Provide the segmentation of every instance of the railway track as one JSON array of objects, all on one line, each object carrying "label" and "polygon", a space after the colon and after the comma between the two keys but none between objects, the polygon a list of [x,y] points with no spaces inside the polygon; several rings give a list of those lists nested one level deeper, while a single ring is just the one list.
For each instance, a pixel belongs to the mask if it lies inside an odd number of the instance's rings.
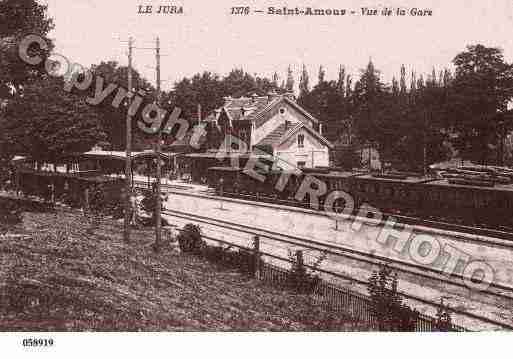
[{"label": "railway track", "polygon": [[[513,241],[513,228],[505,227],[501,230],[482,226],[471,226],[453,223],[435,219],[427,219],[384,211],[382,213],[384,220],[390,217],[394,217],[399,224],[430,227],[433,228],[459,233],[471,234],[477,236],[490,237]],[[265,196],[258,196],[246,194],[235,194],[227,193],[234,196],[226,196],[229,198],[245,198],[249,200],[253,200],[257,202],[272,203],[290,206],[290,207],[305,208],[312,210],[308,205],[294,201],[286,200]],[[322,216],[327,214],[322,210],[313,210],[319,212]],[[334,207],[334,210],[342,210],[344,208]],[[354,214],[352,217],[357,218]]]},{"label": "railway track", "polygon": [[[387,218],[394,217],[398,225],[408,225],[416,227],[421,231],[430,231],[435,230],[435,235],[444,232],[451,232],[449,233],[444,233],[461,242],[480,244],[490,246],[494,246],[500,248],[513,249],[513,228],[510,230],[500,230],[481,227],[467,226],[452,223],[409,216],[387,213],[383,213],[383,224]],[[183,195],[194,197],[200,197],[221,199],[223,198],[230,201],[239,199],[253,202],[252,205],[261,206],[269,206],[275,205],[286,206],[292,211],[308,212],[319,216],[326,217],[327,213],[325,211],[312,209],[307,206],[302,206],[296,202],[292,201],[286,201],[274,198],[242,194],[235,196],[220,196],[214,193],[193,193],[182,190],[183,186],[179,186],[162,184],[162,187],[168,189],[168,192]],[[372,219],[364,218],[353,215],[346,218],[349,220],[372,221]],[[146,183],[140,182],[138,183],[147,187]],[[493,239],[499,239],[499,242]]]},{"label": "railway track", "polygon": [[[207,217],[196,214],[167,209],[162,213],[183,220],[247,234],[253,236],[257,235],[274,241],[317,251],[371,265],[374,269],[386,264],[395,272],[410,276],[414,276],[426,280],[430,280],[444,285],[468,289],[463,282],[463,277],[457,273],[448,277],[439,270],[419,265],[385,257],[341,246],[269,230]],[[506,329],[513,329],[513,325],[474,313],[459,309],[452,309],[453,313],[484,323]],[[488,288],[480,293],[513,302],[513,288],[498,284],[493,284]],[[404,297],[430,306],[437,307],[438,303],[415,294],[403,292]],[[351,278],[355,283],[366,285],[367,281],[355,278]]]}]

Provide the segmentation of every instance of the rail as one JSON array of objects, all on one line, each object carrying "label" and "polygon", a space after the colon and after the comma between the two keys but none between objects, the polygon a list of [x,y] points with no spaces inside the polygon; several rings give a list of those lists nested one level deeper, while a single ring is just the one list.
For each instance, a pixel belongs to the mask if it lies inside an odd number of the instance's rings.
[{"label": "rail", "polygon": [[[408,272],[411,274],[448,283],[455,284],[446,280],[442,277],[438,278],[434,278],[423,272],[427,269],[423,266],[421,271],[408,271],[408,269],[390,265],[393,260],[385,257],[378,257],[374,255],[366,254],[368,258],[358,258],[335,250],[343,250],[349,252],[354,250],[315,241],[304,239],[298,237],[266,230],[252,228],[248,226],[232,223],[220,220],[214,220],[202,216],[189,214],[177,211],[164,210],[163,213],[175,217],[216,226],[256,236],[262,236],[271,240],[282,243],[289,244],[308,249],[315,250],[340,257],[344,257],[378,266],[385,264],[389,265],[390,268],[399,272]],[[509,324],[459,309],[453,307],[452,312],[482,322],[507,329],[513,330],[513,326]],[[366,286],[368,282],[339,273],[325,269],[309,267],[306,263],[305,267],[331,276],[337,278],[347,280]],[[425,304],[436,307],[439,303],[405,292],[399,293],[404,297]],[[244,248],[232,242],[225,241],[215,238],[208,238],[231,246]],[[268,257],[283,261],[290,262],[288,259],[269,253],[265,253]],[[290,240],[279,237],[289,237],[296,240]],[[510,295],[505,298],[511,299]],[[493,295],[498,295],[492,292]]]},{"label": "rail", "polygon": [[[373,306],[369,297],[329,282],[325,280],[320,280],[316,285],[314,295],[317,299],[322,299],[321,304],[326,310],[348,316],[353,319],[361,321],[371,328],[376,330],[380,329],[378,320],[373,312]],[[286,287],[289,279],[290,271],[262,260],[256,277],[257,279],[281,288]],[[436,319],[418,312],[415,321],[415,332],[438,331]],[[254,249],[227,241],[202,234],[202,238],[207,240],[216,242],[248,252],[254,253]],[[363,284],[369,283],[362,281],[327,270],[322,269],[306,264],[302,264],[307,268],[314,272],[319,272],[331,275],[335,277],[347,279]],[[291,264],[295,262],[287,258],[259,250],[255,255],[267,257],[282,261]],[[461,332],[468,331],[466,328],[452,323],[448,331]]]}]

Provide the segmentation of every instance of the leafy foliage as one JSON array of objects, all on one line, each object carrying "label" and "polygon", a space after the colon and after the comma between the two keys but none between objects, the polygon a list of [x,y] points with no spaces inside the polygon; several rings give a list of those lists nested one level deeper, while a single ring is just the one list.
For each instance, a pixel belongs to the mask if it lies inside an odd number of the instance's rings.
[{"label": "leafy foliage", "polygon": [[387,331],[414,331],[416,320],[418,316],[418,312],[405,305],[402,298],[397,290],[398,284],[397,275],[392,273],[389,267],[385,265],[378,271],[374,271],[372,275],[369,279],[368,290],[371,298],[373,313],[377,320],[380,330]]},{"label": "leafy foliage", "polygon": [[95,108],[91,107],[80,96],[64,91],[62,79],[44,77],[43,79],[33,81],[25,85],[22,96],[14,97],[6,107],[5,116],[8,120],[4,129],[3,142],[10,144],[12,152],[22,155],[27,155],[38,161],[46,161],[51,163],[70,154],[87,151],[96,143],[104,139],[104,133],[100,125],[99,115]]},{"label": "leafy foliage", "polygon": [[[456,68],[454,77],[447,69],[437,72],[434,68],[429,76],[418,75],[412,70],[409,89],[405,65],[401,66],[398,80],[394,77],[390,86],[380,80],[380,73],[370,60],[353,86],[351,76],[347,75],[344,66],[340,67],[337,81],[325,80],[325,71],[322,65],[319,71],[318,82],[311,91],[305,91],[305,80],[309,77],[304,66],[301,76],[299,103],[322,122],[325,136],[337,146],[345,136],[350,142],[345,145],[362,146],[370,145],[379,151],[382,162],[390,163],[395,169],[415,171],[425,170],[429,164],[449,159],[457,149],[462,158],[483,162],[496,159],[501,137],[512,128],[513,123],[505,116],[507,104],[513,96],[513,65],[505,62],[501,50],[474,44],[456,56],[453,62]],[[335,161],[340,162],[340,155],[335,152]]]},{"label": "leafy foliage", "polygon": [[[150,218],[148,222],[143,224],[150,226],[155,225],[156,221],[156,216],[155,211],[157,207],[157,199],[156,184],[153,185],[153,190],[144,192],[144,196],[141,202],[142,209],[146,212],[150,214]],[[161,209],[165,208],[163,204],[167,197],[163,197],[161,194]],[[168,222],[163,218],[161,218],[162,225],[168,225]]]},{"label": "leafy foliage", "polygon": [[20,207],[13,202],[9,201],[3,201],[0,207],[0,233],[3,232],[4,228],[8,228],[13,225],[20,223],[22,220],[22,212]]},{"label": "leafy foliage", "polygon": [[326,253],[323,253],[312,266],[314,270],[308,270],[305,266],[303,258],[303,251],[297,251],[294,253],[289,251],[289,259],[291,262],[291,268],[288,274],[288,286],[292,289],[299,293],[308,294],[312,293],[321,279],[318,275],[313,274],[326,257]]},{"label": "leafy foliage", "polygon": [[254,254],[248,250],[239,249],[234,251],[231,246],[223,247],[225,246],[214,246],[206,245],[203,250],[203,255],[207,260],[227,268],[234,268],[245,274],[254,275],[256,270]]},{"label": "leafy foliage", "polygon": [[[115,90],[109,97],[96,107],[101,117],[101,125],[106,134],[105,140],[114,149],[119,150],[126,148],[126,114],[128,110],[127,102],[122,102],[118,108],[112,107],[112,100],[117,92]],[[91,72],[96,76],[101,76],[104,80],[104,85],[114,83],[128,90],[128,67],[124,66],[120,66],[117,62],[113,61],[102,62],[91,66]],[[146,79],[141,76],[137,70],[132,69],[132,87],[137,91],[142,90],[144,95],[145,103],[151,103],[155,98],[155,89]],[[132,121],[133,146],[134,150],[139,150],[145,148],[147,139],[143,132],[138,130],[137,121]],[[95,86],[93,84],[88,91],[88,95],[93,95]]]},{"label": "leafy foliage", "polygon": [[436,314],[436,327],[438,331],[447,332],[451,331],[452,323],[452,319],[449,307],[443,304],[443,300],[442,300]]},{"label": "leafy foliage", "polygon": [[[30,34],[35,34],[45,37],[53,27],[53,21],[46,15],[47,6],[39,4],[36,0],[5,0],[0,2],[0,98],[10,97],[13,90],[16,92],[21,89],[22,85],[31,79],[39,77],[44,71],[44,60],[40,67],[34,67],[25,63],[19,56],[17,47],[22,38]],[[53,45],[49,39],[46,40],[50,47],[45,51],[36,47],[28,49],[31,55],[40,55],[43,59],[48,56],[48,52]]]},{"label": "leafy foliage", "polygon": [[452,83],[451,102],[451,126],[459,135],[455,143],[456,147],[460,150],[463,158],[478,161],[483,164],[494,154],[498,139],[498,118],[497,113],[506,111],[507,104],[513,97],[513,65],[505,62],[501,50],[497,48],[489,48],[479,44],[466,47],[467,49],[456,56],[453,61],[456,68],[455,78]]},{"label": "leafy foliage", "polygon": [[254,76],[246,72],[241,68],[235,69],[222,78],[217,74],[210,72],[197,73],[190,78],[185,78],[175,84],[174,91],[168,94],[168,102],[181,108],[183,116],[191,122],[196,122],[197,118],[197,105],[200,104],[203,115],[207,114],[223,104],[223,97],[228,96],[238,97],[251,95],[255,93],[262,96],[271,90],[281,91],[273,81],[264,77]]},{"label": "leafy foliage", "polygon": [[202,254],[205,244],[202,238],[200,226],[196,225],[190,223],[186,224],[177,237],[177,238],[181,251],[185,253],[198,254]]}]

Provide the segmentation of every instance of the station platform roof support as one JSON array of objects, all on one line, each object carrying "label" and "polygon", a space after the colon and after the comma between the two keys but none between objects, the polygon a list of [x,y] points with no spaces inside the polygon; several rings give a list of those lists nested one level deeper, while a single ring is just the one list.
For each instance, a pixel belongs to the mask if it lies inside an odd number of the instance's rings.
[{"label": "station platform roof support", "polygon": [[[36,167],[36,161],[30,158],[18,156],[13,160],[13,164],[17,167],[30,168],[49,171],[53,172],[76,173],[77,175],[90,176],[94,174],[109,175],[125,175],[125,167],[126,153],[123,151],[92,150],[92,151],[65,156],[49,166],[38,164]],[[132,164],[135,162],[146,162],[149,168],[151,167],[150,162],[156,158],[156,153],[150,149],[146,151],[132,152],[131,156]],[[180,153],[164,152],[160,152],[160,159],[170,167],[174,168],[176,156]],[[148,170],[148,186],[150,186],[150,173]],[[132,165],[132,172],[129,174],[132,178],[132,184],[134,174]],[[92,165],[83,167],[83,163],[92,163]]]}]

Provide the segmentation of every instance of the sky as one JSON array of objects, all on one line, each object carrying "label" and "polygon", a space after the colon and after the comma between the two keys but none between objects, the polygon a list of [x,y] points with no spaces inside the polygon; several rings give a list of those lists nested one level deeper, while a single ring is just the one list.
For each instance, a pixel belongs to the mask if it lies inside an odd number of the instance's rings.
[{"label": "sky", "polygon": [[[55,28],[50,34],[56,45],[55,51],[84,66],[114,59],[123,65],[127,64],[127,38],[132,35],[138,48],[154,47],[156,35],[160,37],[162,58],[162,88],[168,91],[175,81],[198,72],[211,71],[224,75],[235,67],[242,67],[247,72],[269,77],[276,71],[283,80],[289,63],[298,79],[302,63],[306,64],[310,77],[310,86],[316,83],[319,65],[326,67],[326,79],[336,79],[340,63],[344,65],[348,72],[357,76],[371,58],[386,83],[398,75],[401,64],[405,64],[408,74],[413,70],[418,74],[430,74],[434,66],[437,70],[451,66],[452,59],[468,45],[478,43],[503,49],[505,60],[513,63],[513,1],[509,0],[423,0],[407,0],[386,2],[369,0],[334,0],[260,1],[218,0],[214,1],[186,0],[169,2],[164,0],[39,0],[48,5],[48,15],[54,18]],[[230,15],[231,7],[242,4],[253,10],[267,11],[268,6],[296,8],[315,7],[354,10],[357,14],[340,16],[287,16],[252,13],[248,16]],[[432,9],[432,17],[399,16],[359,16],[362,7],[377,8]],[[153,83],[155,78],[155,51],[144,49],[134,49],[134,67]],[[138,5],[152,5],[155,11],[161,5],[183,6],[184,15],[138,14]]]}]

